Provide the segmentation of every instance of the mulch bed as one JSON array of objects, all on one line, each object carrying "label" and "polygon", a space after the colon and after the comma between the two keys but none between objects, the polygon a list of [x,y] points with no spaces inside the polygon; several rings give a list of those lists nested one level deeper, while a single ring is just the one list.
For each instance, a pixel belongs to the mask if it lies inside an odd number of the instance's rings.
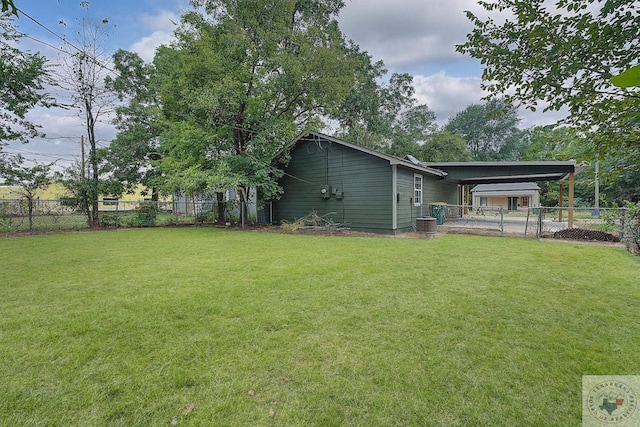
[{"label": "mulch bed", "polygon": [[620,239],[612,234],[601,231],[584,229],[576,228],[570,228],[572,229],[567,229],[556,232],[552,235],[554,239],[562,239],[586,241],[620,242]]}]

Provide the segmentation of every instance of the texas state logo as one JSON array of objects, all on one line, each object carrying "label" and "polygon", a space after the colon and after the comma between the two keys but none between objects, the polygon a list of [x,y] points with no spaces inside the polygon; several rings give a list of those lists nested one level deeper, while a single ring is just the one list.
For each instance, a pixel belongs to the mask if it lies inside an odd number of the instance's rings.
[{"label": "texas state logo", "polygon": [[583,376],[583,427],[600,426],[610,426],[623,427],[640,425],[640,411],[638,411],[638,397],[640,393],[640,376]]}]

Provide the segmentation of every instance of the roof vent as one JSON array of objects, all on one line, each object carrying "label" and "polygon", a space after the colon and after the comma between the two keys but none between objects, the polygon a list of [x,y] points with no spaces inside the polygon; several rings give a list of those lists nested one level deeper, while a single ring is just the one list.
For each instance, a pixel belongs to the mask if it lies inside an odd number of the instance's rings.
[{"label": "roof vent", "polygon": [[411,155],[407,155],[406,154],[405,159],[416,165],[419,165],[421,162],[413,156]]}]

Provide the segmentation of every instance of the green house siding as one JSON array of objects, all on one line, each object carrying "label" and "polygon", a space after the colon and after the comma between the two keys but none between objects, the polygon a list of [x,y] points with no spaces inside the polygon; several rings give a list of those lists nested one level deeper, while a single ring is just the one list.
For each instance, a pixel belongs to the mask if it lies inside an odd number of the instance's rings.
[{"label": "green house siding", "polygon": [[[286,221],[291,222],[306,216],[313,211],[334,221],[355,230],[389,233],[413,230],[417,217],[430,215],[429,203],[440,201],[455,204],[457,199],[457,184],[445,182],[443,172],[415,164],[400,158],[383,154],[367,148],[355,145],[322,134],[311,134],[295,141],[290,153],[290,161],[280,182],[284,192],[280,199],[273,202],[273,220],[277,222]],[[415,175],[422,176],[422,204],[416,204],[414,181]]]},{"label": "green house siding", "polygon": [[[413,170],[399,167],[397,169],[397,190],[398,194],[397,199],[397,228],[400,230],[405,230],[414,226],[416,217],[420,216],[420,206],[414,206],[414,177],[416,174]],[[423,177],[423,187],[426,180],[424,174],[418,174]]]},{"label": "green house siding", "polygon": [[[291,152],[291,160],[280,183],[285,190],[280,200],[274,202],[274,216],[276,220],[294,221],[314,211],[321,215],[327,215],[333,220],[353,229],[384,232],[392,230],[392,203],[393,199],[392,176],[392,168],[387,161],[342,145],[323,140],[300,140]],[[321,192],[322,188],[332,193],[326,199]]]},{"label": "green house siding", "polygon": [[424,195],[423,196],[423,203],[430,207],[430,203],[439,202],[443,202],[455,205],[459,204],[458,197],[458,185],[455,183],[444,181],[438,181],[436,184],[432,179],[430,185],[426,186]]},{"label": "green house siding", "polygon": [[[397,206],[397,229],[401,231],[411,229],[415,224],[415,219],[422,216],[428,216],[431,214],[430,207],[431,203],[438,202],[445,202],[451,204],[457,204],[457,184],[453,183],[449,183],[431,175],[421,173],[405,168],[398,167],[397,172],[397,190],[399,195]],[[422,204],[418,206],[415,205],[414,194],[414,178],[416,174],[422,176]]]}]

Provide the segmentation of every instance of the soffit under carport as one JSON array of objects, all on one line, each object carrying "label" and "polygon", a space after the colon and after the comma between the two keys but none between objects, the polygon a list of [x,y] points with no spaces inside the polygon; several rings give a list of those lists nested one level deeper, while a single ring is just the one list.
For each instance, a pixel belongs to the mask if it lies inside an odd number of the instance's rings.
[{"label": "soffit under carport", "polygon": [[566,174],[562,173],[558,174],[549,173],[551,174],[541,174],[519,175],[493,176],[479,177],[459,179],[458,182],[465,185],[487,184],[500,183],[510,183],[529,182],[552,181],[558,181],[566,178]]}]

